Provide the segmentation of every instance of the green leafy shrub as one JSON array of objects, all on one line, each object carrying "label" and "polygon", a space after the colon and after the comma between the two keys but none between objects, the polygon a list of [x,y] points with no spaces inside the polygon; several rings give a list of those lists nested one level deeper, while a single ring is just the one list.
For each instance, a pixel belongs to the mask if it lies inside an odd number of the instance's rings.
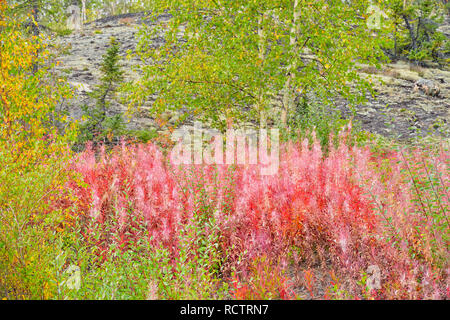
[{"label": "green leafy shrub", "polygon": [[56,290],[53,280],[58,271],[54,262],[58,254],[56,248],[68,210],[59,208],[58,203],[66,200],[69,195],[62,193],[63,187],[67,180],[72,178],[65,168],[72,153],[66,147],[74,138],[72,127],[67,125],[62,133],[55,124],[65,124],[64,118],[55,111],[55,107],[61,99],[69,97],[69,89],[53,79],[44,65],[49,54],[42,38],[31,37],[20,28],[19,21],[4,16],[4,2],[0,1],[0,122],[0,195],[0,298],[11,299],[47,299],[53,297]]},{"label": "green leafy shrub", "polygon": [[390,14],[390,18],[393,25],[394,48],[393,53],[394,58],[405,57],[410,60],[421,62],[427,60],[433,60],[441,63],[445,55],[445,49],[449,41],[442,33],[437,31],[438,25],[442,22],[445,15],[445,10],[441,2],[437,1],[429,0],[405,1],[401,0],[394,0],[389,2]]}]

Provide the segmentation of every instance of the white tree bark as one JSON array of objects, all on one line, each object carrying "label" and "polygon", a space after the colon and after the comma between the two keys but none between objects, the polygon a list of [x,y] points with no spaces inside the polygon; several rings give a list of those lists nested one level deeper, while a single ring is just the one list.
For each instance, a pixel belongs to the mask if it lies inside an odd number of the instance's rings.
[{"label": "white tree bark", "polygon": [[86,22],[87,18],[86,17],[86,0],[81,0],[82,6],[81,15],[82,25]]},{"label": "white tree bark", "polygon": [[[258,53],[258,57],[261,67],[264,65],[265,53],[265,37],[263,25],[264,21],[265,14],[261,15],[258,19],[258,29],[257,33],[258,37],[258,47],[259,51]],[[257,107],[260,115],[260,127],[265,129],[267,121],[266,117],[265,110],[263,110],[263,97],[261,90],[258,94],[258,103]]]},{"label": "white tree bark", "polygon": [[[288,66],[287,79],[285,83],[284,89],[283,100],[283,108],[281,116],[281,123],[285,128],[287,124],[287,117],[290,110],[294,107],[295,95],[295,88],[293,87],[294,77],[294,73],[293,71],[297,68],[296,64],[293,60],[292,63]],[[293,19],[291,28],[290,33],[290,46],[293,51],[294,55],[298,53],[298,43],[297,38],[298,26],[298,22],[300,15],[299,0],[295,0],[293,10]]]},{"label": "white tree bark", "polygon": [[79,6],[72,5],[67,8],[67,12],[69,15],[69,17],[67,21],[67,26],[69,29],[78,31],[81,30],[82,26],[82,21]]}]

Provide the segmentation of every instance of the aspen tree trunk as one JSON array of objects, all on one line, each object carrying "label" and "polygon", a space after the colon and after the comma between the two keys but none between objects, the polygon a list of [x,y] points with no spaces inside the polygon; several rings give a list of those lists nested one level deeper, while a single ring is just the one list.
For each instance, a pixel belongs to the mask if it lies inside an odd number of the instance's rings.
[{"label": "aspen tree trunk", "polygon": [[[284,89],[283,100],[283,108],[281,116],[281,122],[283,127],[287,127],[287,117],[290,110],[294,107],[295,95],[293,84],[294,80],[294,72],[293,72],[296,68],[295,57],[292,62],[288,67],[287,79],[285,83]],[[298,20],[300,16],[299,4],[299,0],[295,0],[293,10],[293,21],[292,26],[290,32],[290,46],[293,50],[294,56],[298,53],[297,34],[298,30]]]},{"label": "aspen tree trunk", "polygon": [[[263,67],[265,58],[265,36],[263,27],[264,19],[265,14],[261,15],[258,19],[258,48],[259,50],[258,55],[258,59],[261,66],[262,67]],[[261,128],[265,128],[267,123],[267,121],[263,103],[263,96],[262,91],[260,88],[258,95],[258,103],[257,107],[260,115],[260,126]]]},{"label": "aspen tree trunk", "polygon": [[82,7],[81,14],[81,25],[83,26],[87,19],[86,18],[86,0],[81,0]]}]

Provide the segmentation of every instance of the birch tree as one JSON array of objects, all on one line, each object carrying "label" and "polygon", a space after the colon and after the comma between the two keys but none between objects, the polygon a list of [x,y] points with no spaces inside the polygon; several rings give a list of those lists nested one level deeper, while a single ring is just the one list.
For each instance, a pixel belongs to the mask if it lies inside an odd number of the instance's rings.
[{"label": "birch tree", "polygon": [[[331,103],[336,96],[342,96],[353,102],[361,102],[370,88],[369,84],[359,77],[355,69],[356,62],[378,65],[383,55],[381,46],[386,39],[381,29],[374,33],[366,24],[368,1],[316,0],[275,0],[259,1],[237,0],[233,1],[213,0],[154,0],[151,8],[154,25],[142,28],[139,33],[140,40],[138,52],[143,62],[142,77],[139,82],[129,86],[132,106],[141,105],[156,95],[150,111],[156,116],[169,110],[183,110],[185,117],[190,115],[215,127],[224,128],[231,119],[235,122],[258,121],[268,115],[284,127],[299,94],[311,93],[323,103]],[[162,13],[170,13],[171,19],[158,19]],[[274,102],[281,99],[281,108],[274,108]],[[154,41],[164,36],[163,45]]]}]

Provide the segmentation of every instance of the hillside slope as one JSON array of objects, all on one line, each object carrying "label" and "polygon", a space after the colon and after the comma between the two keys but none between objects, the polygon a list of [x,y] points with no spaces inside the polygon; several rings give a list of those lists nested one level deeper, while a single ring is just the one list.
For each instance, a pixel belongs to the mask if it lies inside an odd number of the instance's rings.
[{"label": "hillside slope", "polygon": [[[356,111],[356,118],[366,130],[386,136],[401,139],[407,139],[427,133],[432,133],[446,138],[450,136],[449,130],[450,116],[450,70],[444,70],[437,68],[421,68],[405,62],[397,62],[386,66],[381,70],[361,67],[362,76],[372,77],[377,94],[375,98],[370,97],[369,102],[365,105],[359,106]],[[68,82],[76,89],[76,97],[65,104],[64,108],[75,118],[81,118],[81,105],[86,104],[93,104],[93,100],[88,96],[88,92],[98,83],[100,75],[99,68],[102,58],[109,44],[110,37],[115,37],[121,45],[121,54],[124,58],[122,62],[128,79],[136,78],[137,74],[131,68],[140,62],[136,57],[126,58],[127,54],[135,52],[137,41],[135,36],[140,25],[144,23],[149,25],[170,19],[168,15],[160,16],[157,20],[152,22],[147,19],[144,13],[136,13],[104,18],[85,25],[82,32],[75,32],[67,36],[59,37],[57,41],[60,52],[58,59],[60,63],[56,70],[59,75],[67,77]],[[161,130],[145,110],[148,105],[144,105],[129,120],[128,127],[142,129],[154,128]],[[413,92],[414,82],[422,78],[431,80],[440,86],[441,92],[438,97],[432,97],[420,92]],[[111,101],[111,114],[126,111],[127,107],[117,101]],[[345,101],[339,101],[337,105],[345,118],[353,116]],[[156,48],[164,39],[160,37],[153,40]],[[176,114],[167,114],[168,121],[173,121],[177,118]],[[445,31],[450,24],[448,20],[441,28]]]}]

